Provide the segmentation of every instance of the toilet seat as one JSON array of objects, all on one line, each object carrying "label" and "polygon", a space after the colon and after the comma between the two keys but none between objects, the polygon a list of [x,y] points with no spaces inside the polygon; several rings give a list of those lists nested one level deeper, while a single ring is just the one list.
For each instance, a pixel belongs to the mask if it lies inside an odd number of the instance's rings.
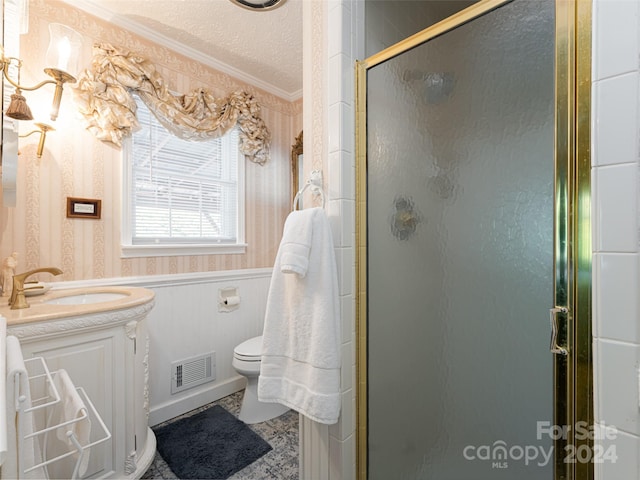
[{"label": "toilet seat", "polygon": [[237,354],[233,354],[235,359],[247,362],[260,362],[262,357],[258,356],[245,356]]},{"label": "toilet seat", "polygon": [[247,340],[243,342],[234,348],[234,357],[239,360],[250,362],[260,362],[261,358],[262,342],[262,336],[258,336]]}]

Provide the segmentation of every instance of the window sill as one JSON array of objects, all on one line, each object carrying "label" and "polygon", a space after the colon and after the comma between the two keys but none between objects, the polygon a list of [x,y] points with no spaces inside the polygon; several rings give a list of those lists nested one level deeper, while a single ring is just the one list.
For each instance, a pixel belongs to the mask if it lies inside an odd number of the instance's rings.
[{"label": "window sill", "polygon": [[121,258],[152,257],[177,256],[209,255],[226,254],[245,254],[247,245],[243,243],[241,244],[205,244],[183,245],[121,245]]}]

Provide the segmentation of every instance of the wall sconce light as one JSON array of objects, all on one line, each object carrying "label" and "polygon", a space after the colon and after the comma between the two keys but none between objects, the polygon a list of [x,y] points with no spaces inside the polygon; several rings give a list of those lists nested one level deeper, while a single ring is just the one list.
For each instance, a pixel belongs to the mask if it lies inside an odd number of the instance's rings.
[{"label": "wall sconce light", "polygon": [[20,139],[21,138],[27,137],[35,133],[39,133],[40,137],[37,150],[37,158],[41,158],[43,153],[45,140],[46,140],[46,135],[48,131],[54,131],[55,129],[49,125],[42,123],[34,123],[34,125],[39,128],[23,135],[19,135]]},{"label": "wall sconce light", "polygon": [[[54,122],[58,115],[64,84],[77,82],[75,77],[69,71],[77,71],[80,50],[82,43],[82,35],[63,24],[49,24],[50,36],[50,41],[46,56],[44,72],[53,79],[46,80],[32,87],[26,87],[19,84],[22,61],[14,57],[2,57],[0,67],[7,81],[17,89],[11,96],[11,101],[5,114],[9,117],[20,120],[32,120],[33,116],[21,91],[31,91],[36,90],[47,84],[56,84],[50,117]],[[9,67],[13,62],[18,68],[18,77],[16,82],[9,77]]]}]

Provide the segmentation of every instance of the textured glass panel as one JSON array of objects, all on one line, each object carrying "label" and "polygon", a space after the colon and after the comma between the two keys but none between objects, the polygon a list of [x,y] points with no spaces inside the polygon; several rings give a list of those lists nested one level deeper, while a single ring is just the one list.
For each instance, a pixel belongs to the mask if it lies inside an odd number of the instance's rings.
[{"label": "textured glass panel", "polygon": [[554,5],[552,0],[517,0],[368,71],[367,117],[368,141],[368,391],[369,475],[371,479],[496,480],[543,480],[552,478],[552,442],[548,435],[538,435],[539,422],[552,423],[552,359],[549,350],[548,310],[553,301],[554,67]]},{"label": "textured glass panel", "polygon": [[430,0],[426,1],[406,0],[366,0],[365,31],[366,56],[370,56],[446,18],[476,2],[478,0]]}]

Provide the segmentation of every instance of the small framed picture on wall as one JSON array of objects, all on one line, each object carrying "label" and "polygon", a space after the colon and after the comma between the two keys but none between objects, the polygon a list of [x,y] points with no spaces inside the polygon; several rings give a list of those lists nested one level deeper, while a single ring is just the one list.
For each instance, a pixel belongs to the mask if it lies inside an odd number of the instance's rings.
[{"label": "small framed picture on wall", "polygon": [[101,200],[97,199],[92,199],[71,197],[67,197],[67,218],[76,218],[101,219]]}]

